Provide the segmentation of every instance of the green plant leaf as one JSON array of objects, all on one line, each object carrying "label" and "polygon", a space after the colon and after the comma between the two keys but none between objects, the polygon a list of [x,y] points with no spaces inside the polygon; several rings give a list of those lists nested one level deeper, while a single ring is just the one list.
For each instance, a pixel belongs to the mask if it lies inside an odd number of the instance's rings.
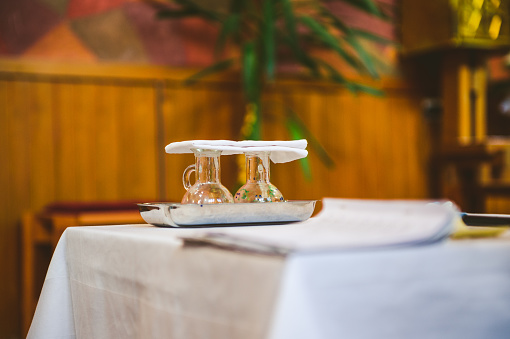
[{"label": "green plant leaf", "polygon": [[272,0],[264,0],[263,9],[263,42],[265,57],[265,67],[266,75],[269,81],[271,81],[274,79],[275,65],[275,38],[274,34],[275,28],[274,9]]},{"label": "green plant leaf", "polygon": [[196,2],[189,0],[172,0],[176,3],[182,6],[181,10],[186,11],[192,11],[190,10],[196,11],[196,15],[208,20],[213,21],[221,21],[221,16],[219,13],[205,9],[199,6]]},{"label": "green plant leaf", "polygon": [[231,67],[234,63],[235,59],[231,58],[232,59],[228,59],[220,61],[196,73],[185,80],[185,85],[191,85],[195,83],[204,77],[218,72],[223,71]]},{"label": "green plant leaf", "polygon": [[349,32],[353,29],[348,26],[336,16],[329,10],[323,6],[319,6],[319,14],[323,17],[327,19],[332,21],[334,27],[338,29],[340,31],[346,34],[351,33]]},{"label": "green plant leaf", "polygon": [[284,20],[285,27],[287,34],[284,34],[280,29],[278,32],[280,37],[285,44],[288,45],[294,54],[294,58],[302,65],[308,69],[315,78],[321,77],[317,66],[314,62],[312,58],[309,56],[300,48],[297,29],[296,24],[296,19],[292,5],[290,0],[277,0],[281,2]]},{"label": "green plant leaf", "polygon": [[156,13],[156,18],[159,19],[175,19],[187,17],[192,16],[200,15],[200,12],[195,9],[189,8],[184,8],[186,9],[178,10],[173,10],[167,9],[161,10]]},{"label": "green plant leaf", "polygon": [[248,102],[258,102],[259,92],[258,65],[255,48],[255,44],[253,42],[249,42],[243,45],[242,64],[243,64],[242,75],[242,79],[246,97]]},{"label": "green plant leaf", "polygon": [[318,63],[322,65],[325,68],[329,75],[329,79],[346,87],[350,91],[355,94],[362,92],[376,96],[384,96],[384,91],[377,88],[351,81],[342,76],[335,68],[323,60],[319,59],[316,59]]},{"label": "green plant leaf", "polygon": [[216,42],[215,49],[215,55],[217,58],[224,49],[228,36],[234,33],[238,33],[238,30],[240,21],[240,17],[238,13],[233,13],[226,18],[223,22]]},{"label": "green plant leaf", "polygon": [[304,158],[299,159],[300,165],[303,172],[304,176],[307,181],[311,181],[312,179],[312,174],[311,167],[310,163],[309,158],[306,157]]},{"label": "green plant leaf", "polygon": [[[286,124],[286,126],[290,136],[290,139],[297,140],[305,138],[305,137],[297,124],[289,118],[288,117]],[[299,159],[301,168],[304,176],[307,181],[311,181],[312,177],[311,167],[310,164],[309,159],[305,157],[306,158]]]},{"label": "green plant leaf", "polygon": [[289,45],[293,47],[293,50],[298,50],[298,36],[296,26],[296,21],[292,5],[290,0],[281,0],[284,19],[285,23],[285,27],[288,33],[289,40],[288,38]]},{"label": "green plant leaf", "polygon": [[375,1],[369,0],[342,0],[342,1],[351,5],[352,6],[362,10],[379,18],[387,20],[389,19],[388,15],[385,14],[377,4]]},{"label": "green plant leaf", "polygon": [[287,114],[287,121],[286,125],[292,137],[298,139],[305,138],[308,140],[310,148],[314,150],[317,154],[322,162],[329,168],[331,168],[335,165],[333,160],[321,144],[293,110],[291,108],[287,108],[286,112]]},{"label": "green plant leaf", "polygon": [[289,37],[277,29],[276,32],[277,32],[278,40],[288,46],[294,52],[293,56],[296,61],[304,67],[310,71],[311,75],[315,78],[319,78],[321,77],[319,69],[319,66],[315,63],[314,59],[305,52],[299,49],[297,52],[294,51],[290,41]]},{"label": "green plant leaf", "polygon": [[358,83],[352,82],[351,81],[351,86],[353,86],[354,87],[356,91],[362,92],[376,96],[383,97],[385,96],[385,94],[383,90],[370,86]]},{"label": "green plant leaf", "polygon": [[348,34],[345,39],[354,49],[357,53],[359,58],[362,62],[368,71],[371,77],[375,79],[379,79],[379,75],[376,69],[375,64],[371,56],[358,41],[353,34]]},{"label": "green plant leaf", "polygon": [[388,40],[366,31],[357,29],[351,28],[346,25],[339,19],[324,7],[321,7],[321,15],[332,21],[333,26],[344,34],[344,39],[347,43],[353,47],[369,73],[373,78],[379,78],[379,76],[375,65],[376,63],[372,57],[359,42],[357,39],[358,36],[362,38],[380,42],[383,41],[388,41]]},{"label": "green plant leaf", "polygon": [[395,41],[380,36],[368,31],[354,28],[352,28],[349,30],[359,38],[384,44],[389,44],[396,45]]},{"label": "green plant leaf", "polygon": [[357,94],[357,89],[353,86],[352,86],[351,82],[344,77],[332,66],[326,62],[322,60],[318,59],[316,59],[318,63],[322,65],[326,70],[328,74],[331,81],[335,82],[344,86],[350,91],[355,94]]},{"label": "green plant leaf", "polygon": [[314,19],[308,16],[300,16],[300,21],[319,37],[324,43],[332,49],[350,65],[359,72],[362,73],[366,71],[366,68],[354,57],[341,47],[339,42],[337,38],[332,35],[327,29]]}]

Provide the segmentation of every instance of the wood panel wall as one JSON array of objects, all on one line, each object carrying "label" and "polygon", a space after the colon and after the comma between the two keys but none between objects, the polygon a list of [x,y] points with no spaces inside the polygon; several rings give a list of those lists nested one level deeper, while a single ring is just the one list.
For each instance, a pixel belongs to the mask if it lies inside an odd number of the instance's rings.
[{"label": "wood panel wall", "polygon": [[[235,77],[216,77],[192,87],[183,86],[182,81],[191,71],[145,66],[98,65],[94,66],[23,63],[18,61],[0,60],[0,205],[0,264],[5,278],[0,280],[0,336],[15,337],[19,332],[19,225],[21,214],[27,210],[38,210],[50,202],[68,200],[77,201],[138,199],[142,201],[179,201],[184,193],[181,182],[182,170],[193,161],[193,155],[165,155],[164,146],[170,142],[191,139],[237,139],[243,111],[242,95]],[[277,84],[265,98],[274,104],[270,115],[276,118],[265,120],[264,137],[268,139],[289,139],[286,131],[277,120],[284,103],[295,110],[335,161],[335,167],[329,170],[312,151],[309,156],[312,169],[312,181],[305,179],[297,162],[272,166],[271,180],[282,192],[287,199],[319,199],[324,197],[375,198],[427,198],[427,165],[429,142],[426,123],[420,112],[418,99],[409,86],[400,80],[386,79],[380,83],[386,92],[384,99],[361,94],[356,96],[339,87],[328,84],[288,79]],[[236,157],[222,157],[222,181],[232,188],[236,180]]]}]

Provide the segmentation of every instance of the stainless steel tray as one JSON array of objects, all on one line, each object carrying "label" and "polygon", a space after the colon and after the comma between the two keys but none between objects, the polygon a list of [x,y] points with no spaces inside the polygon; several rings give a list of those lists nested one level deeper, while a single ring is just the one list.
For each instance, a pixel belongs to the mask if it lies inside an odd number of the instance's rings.
[{"label": "stainless steel tray", "polygon": [[140,213],[143,219],[148,223],[156,226],[169,227],[186,227],[213,226],[218,227],[225,226],[249,224],[280,223],[287,223],[307,220],[313,213],[315,206],[316,200],[297,200],[295,201],[264,203],[236,203],[204,205],[172,203],[142,203],[138,204]]}]

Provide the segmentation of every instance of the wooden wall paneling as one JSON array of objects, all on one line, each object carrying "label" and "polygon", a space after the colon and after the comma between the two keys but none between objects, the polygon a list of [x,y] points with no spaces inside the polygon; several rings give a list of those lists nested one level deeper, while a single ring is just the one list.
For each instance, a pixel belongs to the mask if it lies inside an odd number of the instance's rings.
[{"label": "wooden wall paneling", "polygon": [[[187,132],[192,130],[192,119],[185,117],[184,113],[188,104],[194,103],[182,102],[181,99],[191,92],[189,88],[177,88],[173,86],[166,86],[164,93],[164,104],[162,109],[163,119],[162,117],[164,146],[172,142],[185,140]],[[164,153],[165,188],[165,198],[167,201],[180,202],[185,192],[181,181],[182,173],[187,166],[193,163],[193,156],[188,154],[183,155],[171,154],[166,154],[163,148],[156,151]]]},{"label": "wooden wall paneling", "polygon": [[76,132],[78,128],[77,124],[80,120],[76,118],[77,113],[76,106],[76,97],[79,93],[82,85],[61,81],[54,84],[55,88],[54,96],[55,104],[55,139],[55,158],[56,186],[56,200],[63,201],[73,201],[80,200],[78,168],[79,164],[77,160],[79,156],[77,148],[77,141]]},{"label": "wooden wall paneling", "polygon": [[6,191],[2,192],[5,196],[5,204],[3,205],[5,217],[2,227],[1,248],[5,250],[5,254],[2,258],[2,268],[7,279],[2,279],[0,285],[3,296],[1,304],[0,328],[4,332],[14,337],[18,332],[20,327],[19,278],[19,223],[21,215],[25,209],[29,208],[30,194],[30,179],[29,138],[27,122],[29,121],[29,100],[27,96],[29,83],[24,81],[14,81],[8,81],[5,90],[5,132],[8,136],[7,143],[2,153],[3,157],[9,159],[9,166],[4,174],[8,179]]},{"label": "wooden wall paneling", "polygon": [[[198,101],[198,105],[193,112],[194,116],[193,119],[194,121],[192,134],[209,139],[229,139],[236,138],[232,126],[234,116],[239,113],[232,107],[231,94],[232,89],[225,87],[205,86],[203,87],[197,87],[193,92],[194,99]],[[238,112],[242,114],[244,112]]]},{"label": "wooden wall paneling", "polygon": [[30,118],[30,83],[23,81],[16,81],[12,83],[12,88],[9,94],[7,107],[8,121],[9,140],[8,155],[11,161],[10,176],[10,186],[9,190],[10,198],[9,202],[10,206],[9,211],[18,211],[21,203],[27,206],[30,199],[30,160],[29,156],[30,152],[30,141],[32,137],[27,124]]},{"label": "wooden wall paneling", "polygon": [[[290,108],[296,109],[287,103],[288,97],[288,91],[285,86],[274,85],[269,88],[265,94],[263,100],[263,139],[270,140],[289,140],[290,138],[286,125],[286,110]],[[290,199],[294,200],[299,199],[299,191],[294,187],[297,185],[296,181],[301,174],[298,162],[278,164],[271,163],[271,173],[270,180],[281,192],[285,199]],[[242,177],[243,183],[245,180],[245,176],[243,173]],[[244,156],[239,159],[245,160]]]},{"label": "wooden wall paneling", "polygon": [[55,183],[54,128],[54,107],[53,84],[43,81],[35,81],[30,84],[27,92],[29,104],[28,111],[29,117],[26,128],[27,133],[27,137],[29,141],[28,154],[30,161],[30,174],[29,178],[30,190],[30,199],[28,204],[32,210],[39,210],[49,201],[55,200]]},{"label": "wooden wall paneling", "polygon": [[[165,99],[171,103],[165,107],[164,116],[165,145],[177,141],[196,139],[238,139],[234,124],[240,125],[236,122],[239,106],[236,96],[238,92],[227,86],[219,86],[205,82],[189,87],[174,87],[167,89]],[[185,192],[182,186],[182,174],[185,168],[194,162],[194,157],[190,155],[169,155],[164,153],[164,149],[158,151],[165,154],[165,167],[167,183],[167,198],[174,201],[180,201]],[[235,167],[236,158],[230,156],[221,158],[221,179],[224,185],[231,189],[234,185],[237,175]]]},{"label": "wooden wall paneling", "polygon": [[326,188],[327,196],[340,197],[351,197],[355,196],[356,186],[355,180],[357,171],[352,160],[352,155],[355,153],[353,147],[356,147],[356,142],[353,137],[354,133],[354,122],[357,118],[356,116],[357,112],[353,112],[349,102],[353,99],[342,90],[338,90],[329,96],[326,114],[324,118],[326,126],[325,134],[330,136],[329,142],[324,145],[326,150],[335,162],[334,166],[331,170],[323,169],[334,173],[330,180],[338,183],[332,187]]},{"label": "wooden wall paneling", "polygon": [[354,96],[346,91],[342,91],[341,95],[344,102],[342,115],[344,116],[343,125],[340,127],[345,136],[346,148],[344,148],[345,154],[343,162],[338,165],[341,166],[348,166],[348,174],[345,180],[351,183],[348,191],[344,191],[345,197],[352,198],[360,198],[365,189],[364,188],[364,182],[363,178],[365,174],[366,169],[361,167],[358,161],[361,150],[361,147],[365,147],[361,134],[361,120],[359,102],[359,97]]},{"label": "wooden wall paneling", "polygon": [[288,108],[283,99],[284,91],[281,86],[274,85],[269,87],[263,97],[262,106],[263,104],[263,138],[269,140],[288,140],[290,137],[287,129],[285,125],[286,121],[286,111]]},{"label": "wooden wall paneling", "polygon": [[[290,200],[307,199],[311,199],[313,188],[310,182],[306,181],[302,172],[299,161],[281,164],[273,164],[272,169],[272,181],[280,190],[285,198]],[[293,110],[298,117],[306,124],[309,125],[309,95],[301,88],[293,85],[282,87],[281,96],[276,100],[281,107],[281,114],[285,114],[285,110],[289,109]],[[271,129],[282,129],[286,135],[284,138],[285,141],[291,137],[286,131],[285,126],[285,118],[278,116],[274,122],[276,125]],[[267,129],[269,134],[269,127]]]},{"label": "wooden wall paneling", "polygon": [[[166,145],[172,142],[181,141],[198,138],[194,132],[194,125],[199,114],[197,105],[198,103],[193,94],[194,90],[188,87],[184,88],[178,88],[172,87],[165,91],[165,108],[163,112],[164,138]],[[184,169],[189,165],[194,163],[193,156],[189,154],[180,155],[164,153],[165,161],[166,186],[166,198],[170,201],[180,202],[185,192],[181,180]],[[163,148],[158,152],[165,152]]]},{"label": "wooden wall paneling", "polygon": [[97,149],[97,126],[94,112],[97,110],[97,99],[100,94],[100,90],[97,85],[89,83],[81,83],[76,85],[74,93],[75,95],[73,109],[71,114],[73,118],[71,122],[74,132],[72,136],[75,147],[73,151],[73,160],[69,160],[75,162],[74,172],[69,175],[76,175],[77,184],[76,188],[78,200],[97,200],[97,187],[96,183],[97,175],[97,170],[95,166],[95,153]]},{"label": "wooden wall paneling", "polygon": [[390,126],[391,130],[390,134],[388,135],[393,151],[389,162],[387,163],[391,166],[387,169],[392,176],[386,178],[391,184],[391,188],[387,193],[392,198],[397,198],[405,196],[405,188],[398,182],[405,180],[406,173],[405,172],[405,162],[403,156],[403,152],[405,140],[402,139],[403,128],[406,126],[402,124],[401,112],[399,110],[399,105],[400,101],[396,96],[388,99],[390,103],[391,111],[390,118],[388,122]]},{"label": "wooden wall paneling", "polygon": [[119,190],[122,199],[139,199],[156,200],[158,192],[158,157],[164,155],[164,149],[158,149],[157,130],[157,118],[155,110],[155,91],[153,87],[145,86],[127,86],[121,88],[119,92],[122,110],[118,110],[117,126],[120,126],[118,145],[118,152],[120,156],[120,162],[111,175],[121,178],[118,182],[120,186]]},{"label": "wooden wall paneling", "polygon": [[391,191],[393,184],[391,178],[393,177],[391,160],[392,158],[392,149],[393,149],[390,138],[388,138],[389,134],[393,132],[389,124],[390,116],[390,109],[388,105],[387,95],[381,98],[374,98],[374,107],[378,107],[379,109],[373,112],[373,118],[376,125],[374,132],[377,142],[376,146],[378,162],[378,170],[380,174],[385,173],[382,175],[376,175],[377,179],[377,191],[373,198],[381,198],[385,196],[385,192]]},{"label": "wooden wall paneling", "polygon": [[406,126],[404,118],[407,112],[403,112],[401,109],[402,100],[398,97],[391,97],[390,102],[392,112],[389,121],[391,128],[391,133],[387,136],[390,138],[393,151],[391,160],[389,163],[391,176],[386,179],[392,183],[392,189],[387,193],[390,198],[405,198],[407,190],[405,180],[408,179],[406,171],[407,167],[405,155],[407,146],[405,144],[407,140],[404,138]]},{"label": "wooden wall paneling", "polygon": [[[327,134],[322,131],[324,131],[326,118],[328,114],[327,109],[330,99],[327,94],[328,91],[323,92],[318,90],[314,90],[309,92],[306,98],[308,102],[303,104],[307,111],[305,114],[307,122],[307,126],[322,145],[328,145]],[[327,191],[332,184],[329,179],[331,173],[328,173],[317,154],[316,152],[309,156],[311,170],[312,172],[312,181],[307,182],[307,186],[311,188],[310,193],[310,197],[319,197],[321,193],[319,192]],[[328,180],[319,180],[319,178],[325,178]]]},{"label": "wooden wall paneling", "polygon": [[[131,170],[128,166],[121,166],[120,156],[124,152],[129,154],[131,150],[137,146],[138,142],[133,142],[130,146],[124,145],[125,149],[122,149],[121,141],[121,135],[130,133],[123,130],[125,121],[130,121],[130,113],[122,110],[130,106],[131,98],[130,93],[125,93],[125,88],[116,83],[108,82],[95,85],[96,89],[95,104],[93,108],[88,114],[92,116],[92,123],[90,134],[94,133],[95,137],[89,140],[92,144],[88,152],[92,152],[93,165],[96,171],[95,181],[88,184],[96,187],[96,199],[101,200],[116,200],[121,199],[122,193],[121,183],[127,184],[122,180],[123,176]],[[121,104],[127,101],[125,107]]]},{"label": "wooden wall paneling", "polygon": [[408,180],[408,189],[406,197],[415,198],[427,198],[429,195],[428,191],[427,178],[428,174],[427,170],[431,149],[431,145],[428,136],[428,130],[427,122],[420,109],[419,100],[413,93],[407,93],[403,98],[403,109],[407,112],[407,134],[408,138],[407,147],[408,160],[407,165],[407,170],[409,174]]},{"label": "wooden wall paneling", "polygon": [[373,197],[382,199],[387,191],[391,190],[390,182],[388,178],[391,174],[391,167],[390,163],[392,146],[389,140],[388,136],[391,131],[388,124],[389,116],[387,101],[387,97],[378,98],[374,98],[374,106],[379,108],[375,114],[374,118],[376,123],[375,133],[377,142],[376,148],[379,161],[379,169],[388,174],[382,175],[377,175],[377,194]]},{"label": "wooden wall paneling", "polygon": [[[311,184],[314,188],[313,195],[314,199],[319,199],[323,196],[336,197],[344,195],[346,191],[345,180],[349,166],[345,166],[346,154],[345,142],[347,142],[345,131],[345,116],[351,112],[345,112],[345,102],[342,97],[342,90],[334,87],[316,91],[312,97],[313,103],[310,109],[312,116],[316,121],[313,125],[313,133],[317,140],[335,161],[334,167],[329,168],[321,160],[317,152],[312,151],[310,159],[312,164],[312,176],[313,180]],[[317,113],[314,109],[318,109]]]},{"label": "wooden wall paneling", "polygon": [[[244,114],[245,109],[244,104],[240,104],[242,97],[238,87],[228,83],[223,86],[212,86],[205,88],[203,93],[204,97],[205,108],[202,113],[203,125],[203,132],[199,135],[205,135],[209,139],[216,139],[239,140],[240,136],[240,128]],[[236,156],[224,156],[221,160],[221,181],[231,191],[235,191],[238,176],[237,161]]]},{"label": "wooden wall paneling", "polygon": [[10,119],[13,103],[14,88],[11,81],[0,81],[0,125],[2,128],[0,135],[0,154],[2,158],[0,168],[0,202],[1,206],[0,225],[0,253],[2,273],[4,279],[0,279],[0,291],[2,291],[2,298],[0,304],[0,332],[7,337],[15,337],[19,326],[19,319],[18,315],[20,310],[18,293],[19,279],[19,275],[18,266],[19,260],[16,255],[19,251],[17,239],[16,224],[15,220],[16,214],[10,209],[13,204],[12,197],[10,193],[12,187],[11,182],[11,173],[13,166],[10,148],[11,140]]},{"label": "wooden wall paneling", "polygon": [[360,135],[359,148],[360,174],[363,178],[363,183],[361,195],[365,198],[376,198],[379,194],[379,189],[378,185],[380,180],[387,176],[386,170],[379,149],[380,143],[378,129],[381,128],[380,123],[384,123],[381,118],[382,110],[380,106],[376,105],[376,101],[372,96],[364,94],[359,94],[359,111],[358,115],[360,119]]},{"label": "wooden wall paneling", "polygon": [[[172,87],[165,90],[165,108],[163,112],[163,118],[165,146],[171,142],[182,141],[190,139],[200,139],[194,131],[194,126],[199,118],[199,102],[194,95],[194,89],[190,87]],[[180,155],[164,153],[165,160],[166,188],[166,198],[170,201],[180,202],[185,192],[181,180],[184,169],[189,165],[194,163],[193,156],[189,154]],[[165,152],[162,148],[159,152]]]},{"label": "wooden wall paneling", "polygon": [[408,149],[411,159],[409,162],[409,171],[411,174],[409,181],[409,197],[414,198],[426,199],[430,196],[429,189],[427,182],[429,161],[431,153],[431,142],[428,135],[428,123],[420,108],[419,99],[414,93],[408,93],[406,97],[406,110],[409,112],[408,115],[412,120],[410,125],[408,131],[411,136],[411,139],[408,145]]},{"label": "wooden wall paneling", "polygon": [[400,107],[402,107],[403,114],[401,114],[400,119],[403,123],[402,138],[402,154],[405,177],[406,185],[401,185],[404,193],[403,197],[410,197],[412,193],[411,181],[415,173],[412,172],[414,163],[418,162],[418,157],[416,156],[420,150],[415,148],[414,141],[417,137],[418,131],[412,128],[416,127],[415,121],[416,117],[408,108],[408,102],[407,98],[400,98]]},{"label": "wooden wall paneling", "polygon": [[380,125],[378,130],[379,132],[379,141],[381,144],[379,150],[382,154],[385,168],[385,175],[380,177],[381,185],[381,196],[395,197],[394,193],[390,193],[394,190],[395,181],[397,177],[395,170],[395,164],[394,160],[396,155],[394,145],[395,140],[393,136],[397,131],[395,126],[393,124],[394,109],[399,109],[394,106],[394,102],[391,94],[387,93],[384,97],[380,99],[379,104],[381,106],[379,119]]}]

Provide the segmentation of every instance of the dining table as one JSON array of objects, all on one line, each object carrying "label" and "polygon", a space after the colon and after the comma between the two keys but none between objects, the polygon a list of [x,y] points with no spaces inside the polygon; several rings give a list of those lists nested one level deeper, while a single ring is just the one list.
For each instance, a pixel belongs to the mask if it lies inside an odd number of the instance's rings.
[{"label": "dining table", "polygon": [[[284,253],[241,249],[189,241],[205,228],[176,228],[140,224],[124,225],[68,227],[59,241],[52,258],[27,338],[165,338],[192,339],[196,338],[285,339],[452,338],[510,338],[510,235],[507,231],[497,238],[454,240],[449,239],[425,244],[355,249],[333,249]],[[247,226],[254,229],[280,226],[255,226]],[[214,228],[227,233],[233,228]]]}]

